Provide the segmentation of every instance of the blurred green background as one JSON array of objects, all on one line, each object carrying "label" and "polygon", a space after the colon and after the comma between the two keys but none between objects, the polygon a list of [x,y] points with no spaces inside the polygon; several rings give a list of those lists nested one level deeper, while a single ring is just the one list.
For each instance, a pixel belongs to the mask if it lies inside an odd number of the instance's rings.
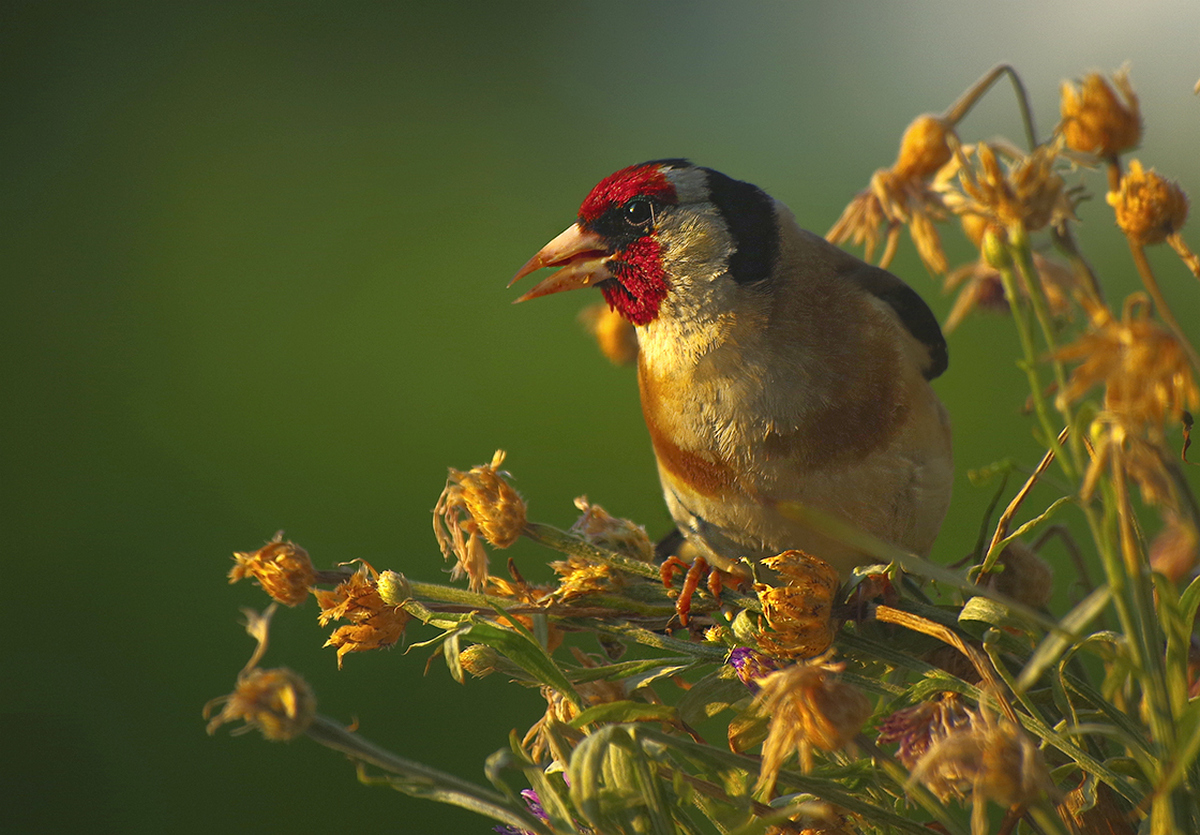
[{"label": "blurred green background", "polygon": [[[630,371],[609,367],[574,320],[583,294],[513,308],[506,281],[531,253],[568,224],[591,184],[617,168],[652,157],[685,156],[766,188],[822,233],[875,168],[892,162],[901,130],[917,113],[941,110],[993,64],[1007,59],[1024,74],[1043,135],[1056,123],[1059,80],[1130,61],[1148,127],[1140,158],[1200,194],[1200,101],[1191,92],[1200,70],[1200,8],[1193,2],[688,3],[7,3],[0,12],[2,270],[4,589],[7,613],[0,682],[6,832],[327,832],[352,827],[409,832],[485,832],[488,820],[357,783],[349,764],[306,740],[270,745],[256,737],[205,736],[200,705],[229,689],[253,646],[238,625],[238,607],[265,603],[251,584],[225,585],[232,550],[254,550],[281,527],[323,566],[357,557],[429,580],[445,576],[428,518],[449,466],[473,466],[501,446],[537,520],[568,525],[580,493],[663,534],[667,527]],[[339,674],[311,604],[278,613],[266,662],[300,670],[316,688],[323,713],[360,724],[365,735],[403,754],[482,782],[482,760],[541,715],[540,699],[496,680],[453,684],[439,661],[423,676],[428,649],[351,655]],[[951,337],[951,369],[937,385],[954,416],[960,472],[1009,456],[1028,466],[1040,455],[1018,410],[1026,397],[1007,321],[976,316]],[[1083,207],[1082,239],[1116,298],[1137,283],[1101,195]],[[948,561],[969,549],[991,491],[972,488],[963,474],[937,556]],[[1010,90],[1001,84],[962,127],[965,139],[1021,135]],[[1162,284],[1195,334],[1200,287],[1162,251]],[[950,305],[906,243],[896,267],[944,316]],[[532,577],[548,554],[522,543],[511,552]]]}]

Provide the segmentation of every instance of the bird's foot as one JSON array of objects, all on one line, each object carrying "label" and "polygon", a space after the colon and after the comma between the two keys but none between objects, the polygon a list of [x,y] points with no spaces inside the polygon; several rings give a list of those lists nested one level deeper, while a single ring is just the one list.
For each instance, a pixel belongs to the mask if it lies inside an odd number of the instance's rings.
[{"label": "bird's foot", "polygon": [[727,586],[732,588],[741,582],[743,578],[710,566],[703,557],[696,556],[690,564],[676,556],[669,556],[659,569],[664,585],[668,589],[672,589],[675,578],[680,571],[685,571],[684,581],[676,599],[676,613],[682,626],[686,627],[689,623],[692,599],[702,582],[706,581],[706,585],[717,606],[720,606],[722,588]]}]

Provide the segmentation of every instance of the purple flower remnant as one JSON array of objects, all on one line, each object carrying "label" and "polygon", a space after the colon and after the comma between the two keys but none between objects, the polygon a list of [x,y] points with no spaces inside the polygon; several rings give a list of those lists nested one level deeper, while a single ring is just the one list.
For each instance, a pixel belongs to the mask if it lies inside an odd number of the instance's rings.
[{"label": "purple flower remnant", "polygon": [[737,647],[730,652],[727,663],[734,668],[736,675],[752,694],[757,695],[760,689],[758,680],[779,669],[778,663],[772,658],[747,647]]},{"label": "purple flower remnant", "polygon": [[[548,823],[549,819],[542,805],[536,790],[532,789],[523,789],[520,793],[525,802],[528,809],[533,815],[542,821]],[[494,831],[503,835],[534,835],[527,830],[522,830],[506,825],[494,826]]]},{"label": "purple flower remnant", "polygon": [[899,742],[898,759],[911,771],[923,755],[938,742],[961,730],[968,730],[977,722],[978,716],[964,704],[960,696],[947,692],[919,704],[897,711],[885,719],[879,728],[878,742]]}]

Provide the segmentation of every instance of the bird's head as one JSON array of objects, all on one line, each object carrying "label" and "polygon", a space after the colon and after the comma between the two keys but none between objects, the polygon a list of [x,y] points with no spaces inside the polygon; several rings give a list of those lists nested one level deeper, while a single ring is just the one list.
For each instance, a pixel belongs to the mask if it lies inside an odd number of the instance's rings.
[{"label": "bird's head", "polygon": [[656,160],[625,168],[605,178],[591,190],[580,207],[577,222],[548,243],[519,270],[510,283],[547,266],[559,268],[516,301],[584,287],[597,286],[611,307],[636,326],[648,325],[667,311],[701,307],[714,294],[726,293],[736,286],[769,281],[777,259],[779,246],[774,201],[758,188],[681,159]]}]

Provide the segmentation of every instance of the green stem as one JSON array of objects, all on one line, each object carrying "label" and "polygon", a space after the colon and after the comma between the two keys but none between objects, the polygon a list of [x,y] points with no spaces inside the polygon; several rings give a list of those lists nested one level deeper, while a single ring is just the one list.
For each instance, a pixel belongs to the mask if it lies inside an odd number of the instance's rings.
[{"label": "green stem", "polygon": [[626,572],[654,580],[661,580],[661,574],[658,566],[598,546],[551,526],[534,522],[527,522],[522,532],[531,539],[545,546],[567,554],[602,563]]},{"label": "green stem", "polygon": [[[1037,277],[1027,232],[1022,228],[1011,229],[1009,236],[1009,249],[1041,330],[1047,349],[1058,392],[1066,392],[1067,380],[1065,369],[1058,355],[1057,335],[1041,281]],[[1072,457],[1069,461],[1060,461],[1060,465],[1068,478],[1074,481],[1083,468],[1083,453],[1082,440],[1075,431],[1069,437]],[[1058,407],[1067,427],[1075,425],[1070,404],[1059,398]]]},{"label": "green stem", "polygon": [[460,807],[511,826],[545,835],[554,835],[540,820],[513,810],[504,796],[437,769],[400,757],[371,743],[332,720],[318,715],[307,729],[305,734],[320,744],[344,754],[356,761],[370,765],[400,777],[400,781],[389,781],[393,787],[408,794]]},{"label": "green stem", "polygon": [[1025,372],[1029,383],[1033,405],[1048,447],[1055,451],[1055,457],[1068,476],[1072,476],[1070,466],[1062,454],[1062,449],[1057,439],[1059,432],[1054,426],[1046,401],[1037,367],[1038,359],[1031,328],[1021,296],[1017,291],[1016,282],[1011,264],[996,267],[1001,278],[1021,347],[1023,358],[1018,364]]}]

